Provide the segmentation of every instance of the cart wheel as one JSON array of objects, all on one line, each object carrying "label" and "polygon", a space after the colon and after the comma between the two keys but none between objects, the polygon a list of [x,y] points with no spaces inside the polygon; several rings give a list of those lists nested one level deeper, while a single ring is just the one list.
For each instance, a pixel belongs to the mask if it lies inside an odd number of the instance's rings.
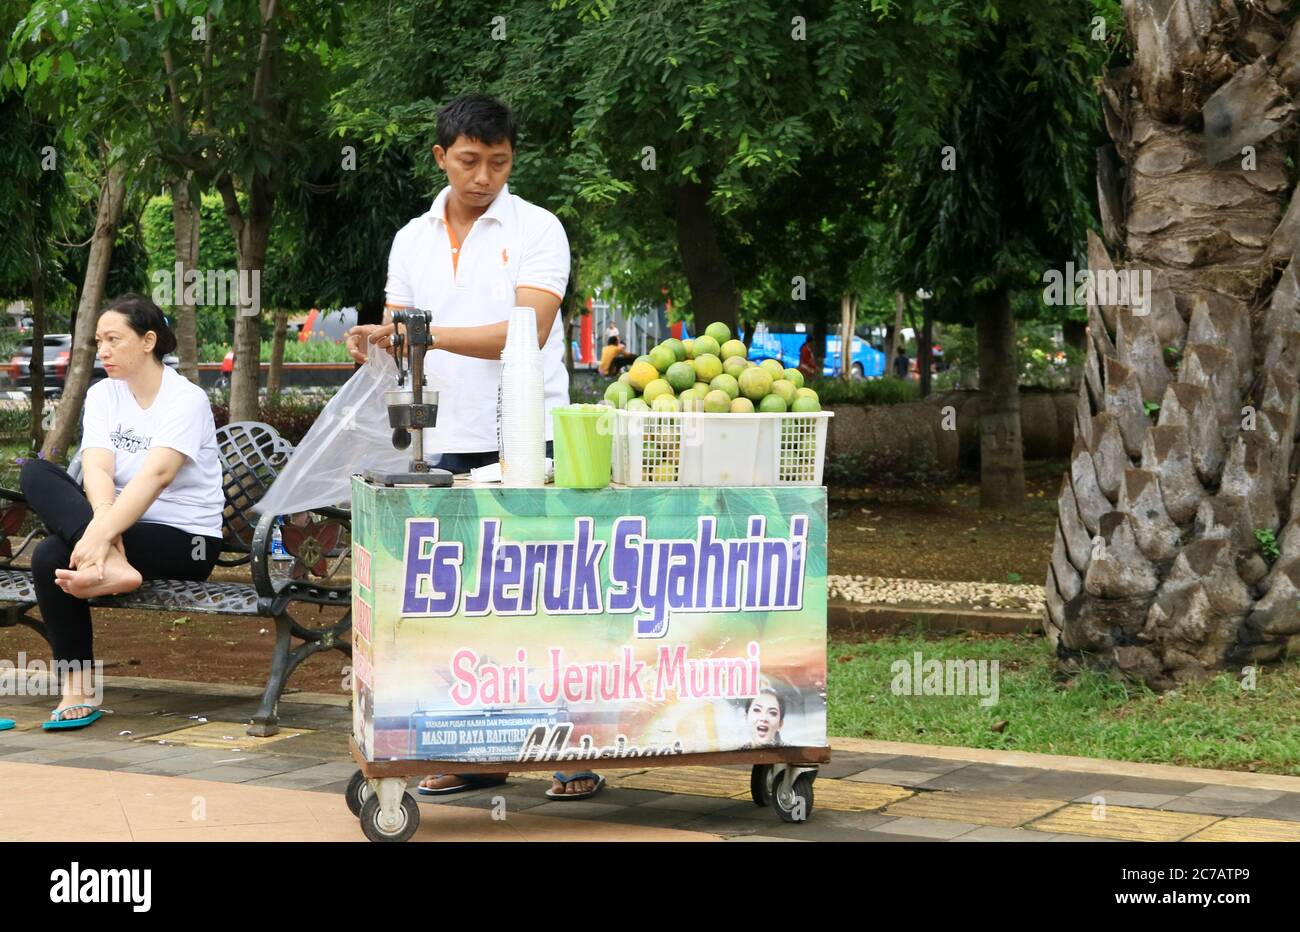
[{"label": "cart wheel", "polygon": [[364,803],[372,794],[367,781],[361,771],[357,770],[350,779],[345,791],[345,799],[349,810],[355,816],[359,816]]},{"label": "cart wheel", "polygon": [[766,807],[772,804],[772,788],[774,768],[770,765],[754,765],[751,770],[750,789],[752,801],[759,807]]},{"label": "cart wheel", "polygon": [[405,842],[417,831],[420,819],[418,807],[413,797],[403,792],[396,826],[390,827],[382,826],[380,820],[381,810],[378,794],[371,794],[361,806],[360,815],[361,828],[367,839],[373,842]]},{"label": "cart wheel", "polygon": [[775,788],[773,804],[783,822],[799,822],[806,821],[810,815],[814,806],[813,773],[803,773],[797,777],[788,793],[781,790],[779,786]]}]

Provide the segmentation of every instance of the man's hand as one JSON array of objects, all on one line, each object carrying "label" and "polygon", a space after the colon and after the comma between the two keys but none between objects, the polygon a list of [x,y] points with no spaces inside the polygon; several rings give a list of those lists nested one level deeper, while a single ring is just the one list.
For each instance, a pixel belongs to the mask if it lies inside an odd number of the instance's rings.
[{"label": "man's hand", "polygon": [[346,340],[346,349],[353,360],[359,363],[366,363],[370,344],[377,343],[383,340],[391,355],[391,337],[393,330],[393,324],[356,325],[349,330]]}]

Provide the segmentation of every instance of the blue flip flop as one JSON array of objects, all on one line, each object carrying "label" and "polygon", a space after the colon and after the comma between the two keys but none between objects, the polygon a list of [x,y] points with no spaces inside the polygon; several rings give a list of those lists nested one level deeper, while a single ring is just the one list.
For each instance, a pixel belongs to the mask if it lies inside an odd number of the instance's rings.
[{"label": "blue flip flop", "polygon": [[[103,717],[103,711],[96,707],[88,704],[77,704],[61,710],[52,711],[50,720],[42,723],[42,729],[47,731],[60,730],[73,730],[86,727]],[[60,716],[74,709],[92,709],[91,714],[80,718],[66,719]]]},{"label": "blue flip flop", "polygon": [[4,718],[0,718],[0,731],[10,730],[16,727],[14,720]]},{"label": "blue flip flop", "polygon": [[464,782],[455,786],[435,789],[417,786],[417,794],[425,796],[435,796],[448,795],[488,787],[505,785],[507,781],[505,778],[493,777],[487,777],[477,774],[458,774],[457,776]]},{"label": "blue flip flop", "polygon": [[549,788],[545,794],[547,798],[559,801],[572,801],[590,798],[600,791],[605,784],[605,778],[591,771],[580,771],[566,777],[563,773],[559,772],[554,773],[554,778],[565,786],[576,781],[586,779],[596,781],[596,786],[590,790],[579,793],[557,793]]}]

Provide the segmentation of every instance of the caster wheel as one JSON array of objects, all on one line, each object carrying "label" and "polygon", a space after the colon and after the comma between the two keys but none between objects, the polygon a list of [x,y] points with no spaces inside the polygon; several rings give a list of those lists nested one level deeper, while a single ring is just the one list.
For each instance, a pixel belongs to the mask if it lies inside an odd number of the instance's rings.
[{"label": "caster wheel", "polygon": [[783,822],[799,822],[806,821],[811,813],[814,805],[813,776],[810,772],[797,776],[788,794],[777,787],[774,791],[773,804]]},{"label": "caster wheel", "polygon": [[364,803],[372,794],[367,781],[359,769],[351,777],[345,791],[345,799],[350,812],[355,816],[359,817]]},{"label": "caster wheel", "polygon": [[751,770],[750,791],[752,800],[758,807],[766,807],[772,805],[772,791],[774,768],[770,765],[754,765]]},{"label": "caster wheel", "polygon": [[359,817],[363,833],[371,842],[403,842],[409,839],[417,829],[420,819],[418,807],[415,801],[409,794],[403,793],[396,826],[384,826],[380,824],[380,805],[378,795],[369,795],[362,804]]}]

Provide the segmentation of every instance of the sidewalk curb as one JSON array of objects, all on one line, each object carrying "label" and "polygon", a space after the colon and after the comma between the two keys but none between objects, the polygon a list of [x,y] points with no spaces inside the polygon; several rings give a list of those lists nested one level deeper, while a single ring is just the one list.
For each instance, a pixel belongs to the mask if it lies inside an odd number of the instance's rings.
[{"label": "sidewalk curb", "polygon": [[1300,793],[1300,777],[1293,776],[1187,767],[1018,751],[1008,751],[850,738],[830,737],[832,750],[925,757],[998,765],[1116,776],[1193,782]]},{"label": "sidewalk curb", "polygon": [[949,608],[905,607],[859,604],[841,601],[829,601],[827,605],[828,633],[839,636],[866,633],[890,632],[920,624],[933,630],[952,632],[958,630],[1000,634],[1040,633],[1042,629],[1042,617],[1036,613],[965,610]]}]

